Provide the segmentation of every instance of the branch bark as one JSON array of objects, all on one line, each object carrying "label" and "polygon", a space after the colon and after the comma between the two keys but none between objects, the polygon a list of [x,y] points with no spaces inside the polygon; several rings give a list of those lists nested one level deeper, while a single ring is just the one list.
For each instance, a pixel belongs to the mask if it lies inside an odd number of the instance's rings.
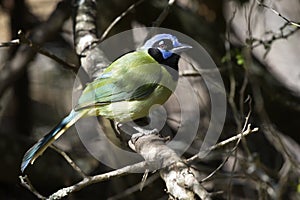
[{"label": "branch bark", "polygon": [[208,192],[202,187],[197,179],[197,172],[190,167],[176,154],[174,150],[170,149],[165,143],[165,139],[162,138],[154,134],[149,135],[145,135],[138,138],[132,142],[135,148],[136,152],[143,156],[146,162],[146,167],[151,170],[155,170],[160,169],[160,175],[166,184],[167,190],[169,194],[169,199],[195,199],[195,194],[202,199],[209,200],[210,196]]},{"label": "branch bark", "polygon": [[51,195],[47,198],[49,200],[60,199],[67,196],[71,193],[78,191],[88,186],[89,185],[107,180],[108,180],[113,177],[117,177],[121,176],[138,171],[143,170],[145,167],[145,162],[141,162],[136,164],[128,166],[109,172],[102,174],[84,178],[83,180],[71,186],[64,188],[61,189]]},{"label": "branch bark", "polygon": [[[97,34],[96,22],[97,12],[97,0],[76,0],[76,7],[74,23],[74,40],[75,44],[76,52],[80,58],[81,64],[82,67],[87,74],[92,80],[98,77],[103,70],[107,67],[109,62],[106,57],[103,51],[99,48],[96,47],[99,41]],[[86,80],[87,83],[90,80]],[[79,76],[82,74],[80,72]]]},{"label": "branch bark", "polygon": [[[202,187],[197,178],[199,173],[193,168],[188,166],[186,163],[190,163],[198,157],[201,152],[187,160],[186,162],[181,159],[173,150],[166,146],[165,139],[153,134],[151,135],[145,135],[138,138],[133,142],[136,151],[142,155],[145,159],[145,161],[128,166],[112,171],[106,173],[93,176],[84,176],[82,180],[75,184],[68,187],[62,188],[57,191],[46,198],[50,200],[59,199],[67,196],[72,193],[80,190],[90,185],[108,180],[113,177],[118,177],[137,172],[149,170],[150,169],[155,170],[160,169],[160,175],[165,182],[171,199],[194,199],[195,194],[202,199],[210,200],[210,194]],[[248,129],[244,132],[236,136],[234,136],[211,147],[209,150],[213,151],[230,143],[257,131],[257,127],[251,130],[249,125]],[[27,177],[20,177],[23,186],[35,194],[39,199],[45,199],[45,197],[39,194],[30,183]],[[73,163],[69,158],[63,157],[69,162],[67,163]]]}]

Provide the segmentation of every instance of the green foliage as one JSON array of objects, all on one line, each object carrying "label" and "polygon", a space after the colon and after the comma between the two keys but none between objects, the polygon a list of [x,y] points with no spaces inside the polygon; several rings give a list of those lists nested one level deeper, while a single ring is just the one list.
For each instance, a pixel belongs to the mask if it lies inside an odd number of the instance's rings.
[{"label": "green foliage", "polygon": [[226,55],[222,57],[221,62],[221,63],[234,62],[239,66],[243,66],[245,62],[244,56],[242,55],[241,50],[242,49],[236,48],[234,49],[232,49],[229,54],[226,54]]},{"label": "green foliage", "polygon": [[235,54],[237,55],[235,56],[237,64],[241,66],[244,65],[244,58],[242,54],[241,53],[237,53],[239,54]]}]

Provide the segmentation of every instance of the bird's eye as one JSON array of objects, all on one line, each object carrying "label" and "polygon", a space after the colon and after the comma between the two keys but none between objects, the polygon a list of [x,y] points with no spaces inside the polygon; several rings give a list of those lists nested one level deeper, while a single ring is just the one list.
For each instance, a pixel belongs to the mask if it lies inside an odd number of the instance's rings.
[{"label": "bird's eye", "polygon": [[164,40],[161,40],[155,43],[153,46],[154,47],[166,50],[171,50],[173,48],[173,44],[171,40],[166,39],[162,39]]}]

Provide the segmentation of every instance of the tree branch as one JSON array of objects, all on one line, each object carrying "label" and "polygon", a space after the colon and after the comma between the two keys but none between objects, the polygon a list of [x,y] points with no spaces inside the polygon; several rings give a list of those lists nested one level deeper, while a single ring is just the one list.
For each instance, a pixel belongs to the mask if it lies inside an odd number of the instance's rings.
[{"label": "tree branch", "polygon": [[[138,163],[109,172],[93,176],[86,176],[79,182],[71,186],[60,189],[48,197],[46,199],[52,200],[55,199],[60,199],[67,196],[72,193],[80,190],[90,185],[108,180],[113,177],[118,177],[139,171],[144,171],[148,168],[153,170],[160,169],[160,175],[166,184],[170,198],[193,199],[195,194],[199,196],[202,199],[210,199],[210,194],[206,191],[197,179],[199,173],[185,163],[190,163],[199,158],[200,153],[184,161],[171,149],[164,144],[165,139],[161,138],[157,135],[146,135],[139,138],[133,143],[138,153],[139,153],[144,157],[146,161]],[[249,124],[246,131],[221,142],[209,148],[209,151],[213,151],[230,143],[238,140],[254,132],[258,131],[258,127],[251,130]],[[20,177],[22,186],[23,185],[41,199],[45,199],[46,198],[38,193],[30,183],[29,179],[26,177]],[[67,161],[71,166],[71,162]],[[200,182],[206,181],[204,179]],[[64,156],[65,159],[68,159]]]},{"label": "tree branch", "polygon": [[20,182],[21,180],[21,185],[32,192],[37,198],[42,199],[46,199],[46,197],[45,197],[38,192],[33,186],[27,176],[26,175],[24,176],[19,176]]},{"label": "tree branch", "polygon": [[102,174],[84,178],[83,180],[71,186],[64,188],[61,189],[51,195],[46,199],[51,200],[56,200],[65,197],[71,193],[78,191],[92,184],[93,184],[108,180],[113,177],[118,177],[131,173],[135,173],[133,172],[144,170],[145,168],[146,163],[145,162],[141,162],[133,165],[128,166],[109,172]]},{"label": "tree branch", "polygon": [[251,127],[250,123],[247,127],[247,129],[243,132],[239,134],[229,138],[223,141],[212,146],[206,150],[202,151],[188,159],[186,161],[189,163],[193,162],[193,161],[202,157],[206,154],[211,151],[213,151],[220,148],[225,146],[228,145],[228,144],[241,139],[242,138],[250,134],[258,131],[259,129],[257,127],[252,129],[250,129],[250,125]]},{"label": "tree branch", "polygon": [[263,3],[259,0],[256,0],[256,1],[258,5],[268,9],[272,11],[273,13],[277,15],[285,21],[290,25],[296,26],[296,27],[300,28],[300,24],[294,21],[290,20],[286,17],[284,16],[276,10],[273,8],[272,8],[269,6]]},{"label": "tree branch", "polygon": [[102,35],[100,39],[100,41],[101,41],[106,38],[108,34],[115,25],[125,16],[132,10],[138,6],[140,4],[146,0],[140,0],[138,1],[137,2],[133,4],[129,7],[122,13],[119,16],[114,19],[112,23],[108,26]]},{"label": "tree branch", "polygon": [[78,69],[78,66],[74,65],[76,64],[69,63],[60,58],[54,54],[46,50],[39,45],[35,43],[25,36],[25,34],[21,31],[19,31],[18,33],[19,39],[20,37],[19,42],[21,44],[25,44],[27,45],[34,50],[34,51],[39,53],[52,59],[58,63],[60,64],[67,69],[70,69],[76,73]]},{"label": "tree branch", "polygon": [[99,41],[97,34],[96,22],[97,8],[97,0],[76,0],[76,7],[74,23],[74,39],[76,51],[80,58],[82,68],[84,69],[92,80],[98,77],[107,66],[108,66],[109,62],[106,57],[103,51],[96,47]]},{"label": "tree branch", "polygon": [[76,164],[65,152],[54,145],[52,145],[54,144],[50,145],[50,149],[51,148],[61,155],[68,163],[78,174],[81,174],[79,175],[83,178],[88,178],[88,176],[83,172],[81,168],[77,165]]},{"label": "tree branch", "polygon": [[147,164],[146,166],[151,170],[155,170],[160,169],[160,174],[165,183],[168,190],[169,195],[170,199],[194,199],[194,196],[197,195],[202,199],[210,199],[208,192],[203,188],[197,180],[197,172],[185,164],[185,162],[171,149],[165,144],[165,139],[161,138],[156,134],[152,134],[148,135],[144,135],[132,141],[136,151],[138,153],[144,158]]}]

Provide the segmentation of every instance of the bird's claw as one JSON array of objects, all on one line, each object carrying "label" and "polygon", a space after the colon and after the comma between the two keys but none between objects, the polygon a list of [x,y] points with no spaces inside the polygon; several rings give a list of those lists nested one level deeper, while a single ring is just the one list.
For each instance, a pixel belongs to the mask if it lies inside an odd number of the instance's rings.
[{"label": "bird's claw", "polygon": [[159,134],[159,131],[156,129],[148,130],[142,129],[138,127],[135,127],[136,130],[139,131],[139,132],[132,135],[130,140],[128,142],[129,147],[135,151],[135,145],[134,145],[138,139],[144,136],[155,134],[155,135]]},{"label": "bird's claw", "polygon": [[131,137],[132,142],[136,142],[139,138],[143,136],[155,134],[155,135],[159,134],[158,130],[156,129],[152,129],[154,130],[143,130],[140,132],[133,134]]}]

